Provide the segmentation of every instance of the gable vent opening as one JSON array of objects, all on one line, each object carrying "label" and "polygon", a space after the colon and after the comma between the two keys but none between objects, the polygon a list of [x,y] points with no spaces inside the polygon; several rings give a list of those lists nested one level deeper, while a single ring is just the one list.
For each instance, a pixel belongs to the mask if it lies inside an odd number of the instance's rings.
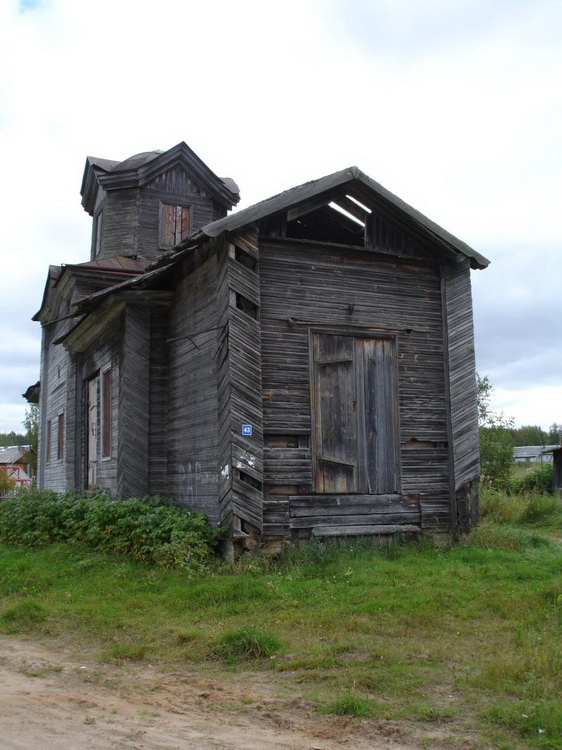
[{"label": "gable vent opening", "polygon": [[341,214],[357,224],[362,227],[365,227],[365,222],[360,219],[335,202],[332,202],[328,204],[333,210],[337,211]]},{"label": "gable vent opening", "polygon": [[249,254],[237,246],[235,246],[235,260],[242,265],[251,270],[256,270],[257,266],[257,260]]},{"label": "gable vent opening", "polygon": [[235,291],[235,304],[236,308],[240,310],[257,321],[258,317],[259,307],[246,297],[239,293]]}]

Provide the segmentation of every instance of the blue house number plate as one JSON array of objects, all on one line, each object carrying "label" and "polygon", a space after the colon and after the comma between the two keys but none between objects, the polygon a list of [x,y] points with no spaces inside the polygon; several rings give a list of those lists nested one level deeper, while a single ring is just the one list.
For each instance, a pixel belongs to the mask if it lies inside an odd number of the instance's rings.
[{"label": "blue house number plate", "polygon": [[243,435],[248,436],[252,436],[253,434],[253,426],[250,424],[242,424],[241,433]]}]

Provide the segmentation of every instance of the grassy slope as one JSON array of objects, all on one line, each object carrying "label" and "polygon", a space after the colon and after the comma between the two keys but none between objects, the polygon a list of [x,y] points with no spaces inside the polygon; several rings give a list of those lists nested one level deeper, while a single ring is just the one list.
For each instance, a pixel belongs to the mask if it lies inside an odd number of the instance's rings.
[{"label": "grassy slope", "polygon": [[[281,688],[317,703],[320,710],[455,726],[452,735],[476,726],[487,747],[562,747],[562,643],[561,639],[562,593],[560,542],[539,529],[485,523],[467,544],[444,550],[423,546],[378,551],[360,544],[310,547],[276,563],[258,558],[190,580],[184,574],[152,569],[123,559],[59,545],[40,549],[0,547],[0,632],[55,637],[75,646],[98,649],[102,659],[145,658],[163,663],[180,662],[205,669],[224,669],[224,644],[219,641],[226,631],[247,626],[279,638],[284,647],[279,654],[251,662],[251,669],[268,669]],[[248,669],[248,661],[228,660],[230,670]]]}]

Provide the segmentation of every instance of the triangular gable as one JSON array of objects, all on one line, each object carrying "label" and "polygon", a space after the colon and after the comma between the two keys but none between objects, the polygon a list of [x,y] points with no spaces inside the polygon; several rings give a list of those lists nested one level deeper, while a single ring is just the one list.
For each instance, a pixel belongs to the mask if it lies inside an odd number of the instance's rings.
[{"label": "triangular gable", "polygon": [[[398,224],[419,238],[420,242],[427,241],[454,253],[459,252],[469,258],[473,268],[484,268],[490,263],[486,258],[370,178],[355,166],[288,190],[243,210],[205,226],[202,231],[209,237],[216,237],[224,231],[235,231],[246,225],[263,220],[283,212],[287,221],[294,221],[307,214],[324,209],[331,204],[336,204],[343,212],[340,216],[350,215],[361,224],[369,220],[369,211],[376,217],[382,217],[382,224],[387,226],[386,232],[395,231]],[[347,225],[352,229],[352,219],[348,217]],[[372,231],[376,235],[377,227],[373,226]]]}]

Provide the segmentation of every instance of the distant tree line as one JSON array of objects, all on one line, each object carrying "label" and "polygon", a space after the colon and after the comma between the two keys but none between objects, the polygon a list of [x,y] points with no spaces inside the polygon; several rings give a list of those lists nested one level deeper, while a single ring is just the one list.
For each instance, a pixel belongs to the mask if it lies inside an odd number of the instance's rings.
[{"label": "distant tree line", "polygon": [[22,446],[28,444],[28,438],[24,434],[11,431],[12,432],[0,433],[0,447],[17,446]]},{"label": "distant tree line", "polygon": [[519,446],[557,445],[561,444],[562,430],[562,425],[555,422],[549,428],[548,432],[537,426],[526,425],[519,428],[511,428],[509,432],[513,440],[514,447]]}]

